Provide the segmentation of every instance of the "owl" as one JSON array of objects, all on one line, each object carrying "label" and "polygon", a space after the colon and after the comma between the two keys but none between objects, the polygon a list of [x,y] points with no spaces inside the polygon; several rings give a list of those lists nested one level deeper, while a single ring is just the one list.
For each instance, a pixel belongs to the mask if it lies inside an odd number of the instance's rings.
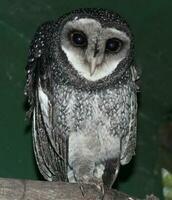
[{"label": "owl", "polygon": [[126,165],[135,153],[136,139],[137,92],[138,88],[136,82],[139,78],[138,71],[134,59],[134,45],[133,36],[127,22],[117,13],[105,9],[86,8],[82,9],[78,9],[66,14],[54,21],[46,22],[39,27],[31,43],[26,70],[27,72],[27,78],[25,94],[28,98],[30,106],[29,115],[32,116],[33,124],[33,146],[37,164],[40,171],[44,178],[49,181],[66,181],[92,184],[103,190],[102,188],[111,188],[117,176],[120,165]]}]

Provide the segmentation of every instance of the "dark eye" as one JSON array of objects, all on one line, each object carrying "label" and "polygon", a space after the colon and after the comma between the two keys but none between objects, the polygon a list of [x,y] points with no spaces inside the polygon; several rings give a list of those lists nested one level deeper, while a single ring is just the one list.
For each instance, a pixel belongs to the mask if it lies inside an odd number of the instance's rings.
[{"label": "dark eye", "polygon": [[121,49],[123,44],[122,41],[116,38],[110,38],[112,39],[108,39],[106,42],[106,49],[104,50],[111,52],[118,53]]},{"label": "dark eye", "polygon": [[87,45],[87,38],[85,34],[83,32],[79,31],[73,31],[75,32],[71,32],[70,35],[70,39],[73,45],[77,47],[86,47]]}]

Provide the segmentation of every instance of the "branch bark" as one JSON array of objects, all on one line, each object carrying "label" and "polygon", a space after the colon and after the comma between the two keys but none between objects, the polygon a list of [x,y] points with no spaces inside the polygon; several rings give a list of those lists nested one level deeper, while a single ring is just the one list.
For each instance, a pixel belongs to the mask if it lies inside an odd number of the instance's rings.
[{"label": "branch bark", "polygon": [[[86,193],[86,199],[82,194],[79,185],[77,184],[61,182],[53,182],[41,181],[23,180],[0,178],[0,200],[87,200],[85,199],[93,200],[98,200],[100,195],[98,194],[100,194],[96,189],[96,188],[90,185],[84,185],[84,189]],[[104,200],[138,200],[140,199],[133,198],[126,194],[120,192],[116,190],[112,190],[108,191],[104,198]],[[145,199],[153,200],[157,200],[158,199],[154,196],[149,196]]]}]

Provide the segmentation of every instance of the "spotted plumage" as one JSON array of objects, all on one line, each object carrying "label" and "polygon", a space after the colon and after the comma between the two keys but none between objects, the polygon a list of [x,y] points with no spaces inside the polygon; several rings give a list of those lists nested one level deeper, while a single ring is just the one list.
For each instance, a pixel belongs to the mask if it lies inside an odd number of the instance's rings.
[{"label": "spotted plumage", "polygon": [[133,36],[126,21],[116,13],[101,9],[79,9],[60,17],[58,20],[45,23],[39,27],[31,44],[26,70],[27,72],[26,94],[29,100],[30,106],[29,114],[33,116],[33,145],[37,163],[40,171],[47,180],[52,181],[61,181],[80,182],[96,184],[103,182],[107,187],[111,187],[116,177],[119,167],[119,163],[123,165],[128,163],[131,159],[135,152],[136,138],[137,88],[136,81],[138,77],[137,69],[134,64],[134,45]]}]

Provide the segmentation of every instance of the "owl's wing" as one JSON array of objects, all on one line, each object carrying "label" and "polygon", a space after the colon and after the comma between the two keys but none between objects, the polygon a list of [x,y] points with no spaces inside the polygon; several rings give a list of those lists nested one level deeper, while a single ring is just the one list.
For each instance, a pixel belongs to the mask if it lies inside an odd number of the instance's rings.
[{"label": "owl's wing", "polygon": [[129,119],[129,123],[127,133],[126,133],[127,135],[122,138],[121,139],[121,157],[120,161],[122,165],[129,163],[133,155],[135,155],[136,142],[137,126],[137,98],[136,94],[131,94],[130,103],[130,107],[129,114],[130,112]]},{"label": "owl's wing", "polygon": [[67,137],[62,136],[60,132],[55,132],[54,129],[53,112],[54,108],[53,97],[53,83],[51,66],[51,45],[50,45],[53,32],[51,23],[47,23],[42,25],[36,33],[30,49],[29,54],[28,63],[26,68],[27,72],[27,82],[25,92],[28,98],[30,106],[29,115],[33,117],[33,143],[36,160],[40,171],[44,177],[46,179],[50,181],[67,181],[67,172],[68,154],[67,156],[68,141]]},{"label": "owl's wing", "polygon": [[129,122],[128,129],[125,136],[122,138],[121,139],[121,157],[120,161],[122,165],[129,163],[133,155],[135,155],[136,142],[137,130],[137,92],[139,91],[139,87],[137,83],[137,81],[139,81],[141,72],[139,71],[138,67],[134,66],[131,66],[131,69],[132,81],[129,93],[129,101],[128,106],[129,104]]}]

